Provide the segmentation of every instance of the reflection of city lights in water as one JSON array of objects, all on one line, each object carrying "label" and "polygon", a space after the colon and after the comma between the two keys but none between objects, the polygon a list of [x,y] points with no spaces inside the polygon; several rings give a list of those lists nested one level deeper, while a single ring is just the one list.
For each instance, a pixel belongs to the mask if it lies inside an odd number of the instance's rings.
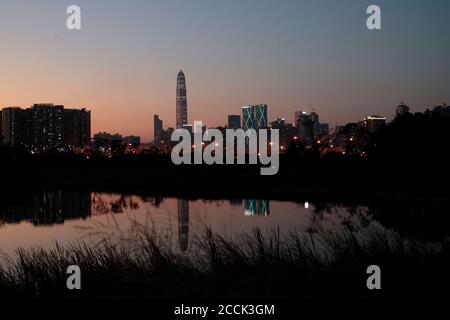
[{"label": "reflection of city lights in water", "polygon": [[244,199],[244,215],[247,216],[261,215],[265,216],[269,216],[270,214],[270,201],[268,200]]}]

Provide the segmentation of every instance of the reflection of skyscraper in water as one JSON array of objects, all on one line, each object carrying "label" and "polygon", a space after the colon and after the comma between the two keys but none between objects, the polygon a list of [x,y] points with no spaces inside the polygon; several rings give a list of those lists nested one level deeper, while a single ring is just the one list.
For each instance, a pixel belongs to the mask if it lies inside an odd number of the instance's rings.
[{"label": "reflection of skyscraper in water", "polygon": [[33,199],[32,205],[30,208],[35,216],[33,220],[33,225],[48,225],[64,223],[65,220],[76,219],[80,218],[85,219],[91,215],[91,196],[90,192],[78,192],[60,191],[49,191],[41,192],[35,195]]},{"label": "reflection of skyscraper in water", "polygon": [[244,204],[244,214],[247,216],[259,215],[263,215],[267,216],[270,215],[270,201],[268,200],[252,199],[245,199]]},{"label": "reflection of skyscraper in water", "polygon": [[26,193],[11,197],[0,204],[0,222],[7,223],[15,223],[23,221],[29,221],[35,226],[45,226],[57,224],[63,224],[66,220],[79,219],[85,219],[91,216],[91,192],[76,192],[57,190],[51,191],[45,190],[28,194]]},{"label": "reflection of skyscraper in water", "polygon": [[178,205],[177,203],[178,211],[179,234],[179,239],[180,249],[183,251],[187,250],[188,246],[189,230],[189,204],[188,200],[182,199],[178,199]]}]

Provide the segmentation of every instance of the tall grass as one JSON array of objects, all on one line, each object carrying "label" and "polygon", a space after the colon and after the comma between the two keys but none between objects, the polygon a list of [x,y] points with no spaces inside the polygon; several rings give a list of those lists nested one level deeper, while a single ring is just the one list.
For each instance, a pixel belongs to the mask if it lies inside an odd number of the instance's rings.
[{"label": "tall grass", "polygon": [[[148,298],[160,300],[209,300],[243,298],[280,300],[306,298],[321,296],[351,296],[362,298],[378,293],[368,291],[366,287],[366,268],[372,264],[380,265],[382,272],[383,296],[424,294],[439,297],[449,297],[449,240],[438,243],[428,243],[409,240],[370,227],[358,233],[347,228],[334,231],[292,232],[281,237],[279,229],[267,234],[258,229],[229,240],[206,228],[202,234],[194,239],[187,254],[175,250],[165,239],[150,232],[142,232],[131,241],[117,242],[107,238],[95,244],[80,241],[67,246],[55,245],[54,249],[19,249],[15,257],[3,255],[0,259],[0,295],[39,298],[81,298],[120,299]],[[66,288],[66,267],[76,264],[81,268],[82,290],[71,291]]]}]

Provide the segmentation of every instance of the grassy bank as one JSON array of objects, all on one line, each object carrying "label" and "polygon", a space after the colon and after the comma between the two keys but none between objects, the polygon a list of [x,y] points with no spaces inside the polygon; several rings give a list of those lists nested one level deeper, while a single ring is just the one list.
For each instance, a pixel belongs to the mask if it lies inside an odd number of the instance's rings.
[{"label": "grassy bank", "polygon": [[[450,241],[435,243],[423,242],[405,239],[393,233],[385,233],[373,227],[358,232],[348,229],[300,233],[294,232],[282,236],[275,230],[267,237],[259,230],[231,239],[225,239],[206,230],[201,237],[196,238],[188,253],[180,253],[166,239],[147,232],[125,242],[117,242],[107,238],[96,245],[79,242],[67,247],[56,246],[53,250],[19,250],[16,257],[3,256],[1,260],[0,295],[6,297],[52,299],[150,299],[158,301],[193,301],[212,302],[221,300],[270,301],[293,301],[323,297],[335,299],[350,297],[358,299],[427,296],[444,299],[450,297],[450,276],[448,272],[450,265]],[[70,291],[66,289],[66,267],[75,263],[82,271],[82,290]],[[382,272],[382,291],[369,291],[366,286],[367,267],[373,264],[380,265]]]}]

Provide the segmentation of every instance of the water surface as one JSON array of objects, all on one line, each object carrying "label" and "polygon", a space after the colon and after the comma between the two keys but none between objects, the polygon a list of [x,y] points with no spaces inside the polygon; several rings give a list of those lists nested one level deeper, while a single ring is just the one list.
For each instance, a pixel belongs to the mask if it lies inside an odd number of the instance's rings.
[{"label": "water surface", "polygon": [[312,203],[305,202],[299,203],[293,202],[273,201],[261,199],[192,200],[105,193],[54,191],[38,191],[0,205],[0,250],[11,255],[18,247],[27,248],[35,247],[44,248],[54,247],[55,243],[66,244],[79,240],[94,242],[105,237],[125,240],[133,237],[141,230],[149,230],[163,236],[182,252],[188,250],[192,241],[208,227],[214,232],[226,238],[232,238],[258,228],[267,233],[277,231],[283,235],[293,231],[305,231],[320,228],[334,228],[348,223],[356,228],[376,223],[372,221],[368,209],[362,205],[350,208],[334,206],[319,209]]}]

